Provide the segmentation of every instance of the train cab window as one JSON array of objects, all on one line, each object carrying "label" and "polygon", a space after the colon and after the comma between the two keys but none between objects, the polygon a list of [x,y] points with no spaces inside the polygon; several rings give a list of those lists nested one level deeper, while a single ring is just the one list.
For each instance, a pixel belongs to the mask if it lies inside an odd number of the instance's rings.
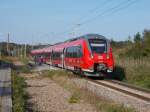
[{"label": "train cab window", "polygon": [[95,52],[96,53],[105,53],[107,48],[106,40],[98,39],[89,39],[89,41],[90,47],[93,53]]}]

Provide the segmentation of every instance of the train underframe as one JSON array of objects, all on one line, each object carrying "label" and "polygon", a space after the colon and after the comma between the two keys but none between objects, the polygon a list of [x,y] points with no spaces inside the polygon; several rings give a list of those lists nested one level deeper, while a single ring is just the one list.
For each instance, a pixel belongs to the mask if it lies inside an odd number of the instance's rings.
[{"label": "train underframe", "polygon": [[93,69],[92,70],[86,69],[87,70],[83,69],[82,69],[78,67],[74,67],[74,70],[71,70],[75,73],[80,74],[85,76],[94,77],[106,77],[104,76],[109,75],[113,73],[113,70],[109,69],[106,65],[107,64],[99,63],[101,64],[95,63]]}]

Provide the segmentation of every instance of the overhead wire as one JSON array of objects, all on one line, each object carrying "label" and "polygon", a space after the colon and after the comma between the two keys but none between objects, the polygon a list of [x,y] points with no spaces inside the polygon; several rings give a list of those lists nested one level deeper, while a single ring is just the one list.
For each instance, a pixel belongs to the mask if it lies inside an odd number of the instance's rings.
[{"label": "overhead wire", "polygon": [[80,22],[80,26],[84,26],[83,25],[91,22],[99,17],[103,16],[108,13],[113,12],[111,14],[115,13],[122,10],[122,9],[127,8],[127,7],[130,3],[131,6],[132,3],[135,3],[135,1],[139,1],[138,0],[134,0],[134,2],[132,0],[126,0],[122,2],[121,2],[115,6],[108,9],[104,11],[96,16],[85,21],[81,23]]},{"label": "overhead wire", "polygon": [[68,26],[68,29],[62,32],[58,33],[58,35],[60,35],[68,32],[69,31],[74,29],[75,25],[77,25],[78,21],[81,21],[85,18],[90,16],[87,16],[93,13],[95,13],[95,11],[97,11],[101,9],[102,11],[104,7],[109,3],[111,3],[115,1],[116,0],[112,0],[110,1],[107,0],[105,1],[102,3],[100,3],[104,5],[99,5],[96,7],[95,7],[87,12],[87,13],[83,15],[75,21],[72,23],[72,26],[71,24],[69,28]]},{"label": "overhead wire", "polygon": [[[116,5],[110,8],[105,10],[101,13],[92,18],[89,19],[85,21],[80,23],[76,23],[76,25],[80,25],[80,27],[91,22],[101,16],[103,16],[108,13],[110,15],[117,12],[122,10],[126,8],[134,3],[135,3],[139,0],[126,0],[124,1],[123,1]],[[65,31],[60,33],[61,34],[70,33],[68,32],[73,30],[75,26],[71,26],[73,27],[69,27],[71,28]]]},{"label": "overhead wire", "polygon": [[126,9],[124,8],[129,7],[139,1],[140,0],[133,0],[133,1],[127,4],[126,5],[115,10],[114,10],[106,15],[107,16],[114,14],[120,11]]},{"label": "overhead wire", "polygon": [[[120,2],[118,3],[120,4],[115,4],[117,5],[111,7],[107,9],[95,16],[86,20],[87,21],[79,22],[74,22],[73,25],[72,25],[66,30],[62,32],[56,33],[55,32],[55,36],[58,35],[56,36],[61,35],[68,33],[73,30],[76,26],[75,25],[81,26],[80,27],[85,25],[97,19],[102,16],[102,17],[109,16],[124,9],[137,2],[138,1],[140,0],[125,0]],[[96,13],[94,12],[99,10],[99,9],[103,10],[97,6],[97,7],[94,8],[90,10],[88,14]],[[80,21],[84,18],[89,16],[85,15],[81,17],[77,20]],[[110,1],[108,2],[109,1],[105,1],[103,6],[109,3],[110,3]]]}]

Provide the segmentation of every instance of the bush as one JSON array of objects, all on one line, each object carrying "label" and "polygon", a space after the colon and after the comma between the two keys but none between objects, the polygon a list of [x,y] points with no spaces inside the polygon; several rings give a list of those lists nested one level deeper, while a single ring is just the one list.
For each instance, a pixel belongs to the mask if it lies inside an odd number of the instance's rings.
[{"label": "bush", "polygon": [[68,72],[64,70],[52,70],[48,71],[43,71],[43,73],[44,75],[49,77],[49,78],[53,79],[53,77],[57,76],[55,77],[60,76],[69,76],[69,72]]},{"label": "bush", "polygon": [[31,73],[31,68],[28,66],[22,66],[22,68],[21,66],[19,71],[23,73]]},{"label": "bush", "polygon": [[[121,67],[121,69],[118,69],[118,67],[116,72],[114,72],[115,77],[116,75],[118,79],[119,76],[119,78],[123,76],[121,75],[125,75],[124,79],[129,83],[136,85],[141,87],[148,88],[150,89],[150,74],[149,69],[150,63],[149,65],[150,58],[140,58],[136,59],[132,58],[117,58],[117,60],[116,65],[120,67]],[[122,67],[124,69],[122,72]]]}]

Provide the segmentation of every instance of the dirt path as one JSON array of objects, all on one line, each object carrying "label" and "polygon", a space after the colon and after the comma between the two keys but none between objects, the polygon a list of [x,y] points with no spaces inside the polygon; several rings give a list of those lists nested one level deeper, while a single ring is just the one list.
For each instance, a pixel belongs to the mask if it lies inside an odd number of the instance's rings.
[{"label": "dirt path", "polygon": [[0,112],[12,112],[11,107],[12,109],[12,99],[11,95],[12,97],[11,92],[11,69],[9,68],[5,69],[1,69],[0,72]]},{"label": "dirt path", "polygon": [[40,112],[96,112],[96,109],[89,104],[84,102],[85,101],[80,100],[80,102],[76,103],[69,103],[69,100],[72,94],[53,81],[47,78],[41,78],[37,75],[39,74],[32,74],[28,75],[22,75],[28,79],[26,80],[28,87],[27,86],[27,91],[30,97],[28,101],[30,105],[31,104],[34,104],[34,110],[38,110]]}]

